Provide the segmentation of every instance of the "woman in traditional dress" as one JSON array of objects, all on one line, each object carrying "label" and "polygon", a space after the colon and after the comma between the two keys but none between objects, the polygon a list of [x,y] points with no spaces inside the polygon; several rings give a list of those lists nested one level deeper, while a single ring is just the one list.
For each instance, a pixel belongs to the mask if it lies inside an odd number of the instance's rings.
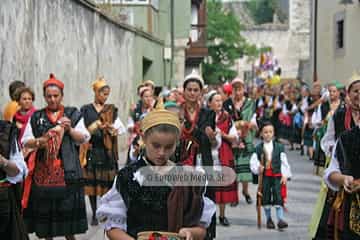
[{"label": "woman in traditional dress", "polygon": [[[25,131],[26,124],[27,124],[30,118],[35,111],[36,110],[34,106],[33,107],[33,102],[35,99],[35,95],[32,89],[31,89],[27,87],[20,87],[16,92],[16,100],[18,103],[20,108],[15,114],[13,119],[19,132],[18,133],[18,142],[20,147],[21,145],[21,140],[23,135]],[[26,159],[29,154],[32,150],[24,147],[21,148],[22,152],[25,159]]]},{"label": "woman in traditional dress", "polygon": [[26,176],[28,171],[24,159],[17,141],[16,131],[11,123],[1,120],[0,123],[0,233],[1,239],[20,240],[27,240],[28,238],[21,214],[21,195],[19,188],[16,184],[22,181]]},{"label": "woman in traditional dress", "polygon": [[[215,118],[215,112],[209,109],[201,107],[200,102],[201,93],[203,86],[203,80],[199,75],[193,72],[193,73],[187,76],[183,84],[185,103],[181,105],[180,117],[183,121],[182,130],[180,141],[181,147],[181,157],[180,162],[185,165],[198,166],[202,165],[207,166],[213,166],[213,163],[211,155],[211,145],[215,143],[216,145]],[[202,162],[196,162],[200,160]]]},{"label": "woman in traditional dress", "polygon": [[124,134],[126,131],[118,116],[118,109],[112,104],[105,104],[110,94],[110,86],[106,83],[105,79],[101,77],[96,80],[92,85],[95,96],[94,102],[83,106],[81,110],[84,120],[86,126],[91,135],[89,143],[82,147],[83,156],[80,152],[81,160],[85,158],[84,165],[85,195],[89,196],[91,206],[93,214],[91,225],[97,225],[96,212],[97,200],[97,196],[103,196],[111,187],[118,168],[117,160],[118,162],[118,135]]},{"label": "woman in traditional dress", "polygon": [[[359,114],[356,119],[356,126],[349,130],[347,130],[340,135],[335,146],[335,150],[329,166],[326,170],[324,177],[328,187],[337,192],[337,196],[330,211],[328,223],[332,225],[331,231],[328,231],[327,239],[352,240],[360,239],[360,158],[360,137]],[[353,112],[360,112],[360,87],[356,94],[356,108],[352,107]]]},{"label": "woman in traditional dress", "polygon": [[155,100],[153,94],[153,89],[144,85],[139,88],[138,92],[141,99],[135,107],[135,108],[131,109],[130,114],[128,118],[128,123],[127,128],[130,133],[128,143],[129,147],[128,154],[128,158],[127,162],[136,161],[140,150],[140,141],[139,143],[140,137],[140,120],[148,113],[152,110],[155,104]]},{"label": "woman in traditional dress", "polygon": [[[350,84],[347,91],[348,101],[347,105],[341,104],[339,106],[328,122],[325,134],[321,141],[321,147],[327,156],[331,156],[335,145],[336,141],[344,131],[349,130],[358,125],[360,125],[360,113],[358,92],[360,92],[360,76],[354,75],[350,80]],[[317,203],[317,207],[318,211],[314,212],[310,227],[310,236],[314,239],[327,239],[328,232],[333,232],[333,225],[328,226],[329,213],[337,194],[330,188],[329,189],[322,183]]]},{"label": "woman in traditional dress", "polygon": [[[232,144],[236,141],[237,137],[237,132],[230,115],[224,111],[222,105],[223,105],[222,96],[215,91],[210,93],[208,99],[208,103],[210,107],[216,114],[216,121],[217,129],[221,137],[221,143],[219,149],[215,152],[218,154],[214,158],[219,159],[221,166],[225,167],[234,168],[234,158],[232,150]],[[220,225],[227,226],[231,225],[225,215],[225,204],[231,203],[238,202],[237,186],[236,181],[230,185],[218,188],[215,194],[216,198],[216,202],[219,206],[220,211],[219,218]]]},{"label": "woman in traditional dress", "polygon": [[175,168],[175,164],[169,160],[175,150],[180,134],[180,122],[177,114],[166,110],[156,109],[145,116],[141,123],[141,129],[143,133],[143,139],[145,147],[144,155],[140,156],[139,161],[120,170],[112,189],[101,198],[99,209],[97,211],[97,217],[104,227],[110,240],[121,239],[136,239],[139,232],[148,231],[163,231],[177,233],[188,240],[193,239],[204,239],[206,231],[216,210],[214,203],[203,195],[202,188],[190,186],[181,187],[177,187],[166,185],[150,186],[146,184],[147,176],[155,176],[153,175],[142,175],[145,170],[149,174],[157,174],[156,169],[158,169],[164,174],[170,173]]},{"label": "woman in traditional dress", "polygon": [[299,105],[299,110],[301,110],[297,113],[301,115],[299,116],[302,116],[301,123],[301,148],[300,155],[302,156],[304,155],[305,135],[305,125],[306,127],[305,119],[309,119],[307,111],[308,108],[311,103],[310,92],[310,90],[308,86],[304,85],[301,89],[301,99]]},{"label": "woman in traditional dress", "polygon": [[[203,79],[199,74],[194,71],[186,77],[183,86],[183,95],[186,102],[181,105],[180,114],[180,118],[182,122],[180,141],[180,145],[178,148],[181,154],[177,154],[180,158],[179,162],[184,165],[195,166],[199,168],[203,166],[213,166],[213,161],[211,151],[211,147],[216,145],[216,133],[215,112],[207,108],[203,108],[200,104],[201,92],[203,88]],[[215,238],[216,217],[215,216],[207,232],[207,239],[211,239]],[[207,193],[206,193],[209,198],[215,201],[215,194],[214,189],[208,188]]]},{"label": "woman in traditional dress", "polygon": [[51,239],[57,236],[65,236],[67,240],[71,240],[75,239],[74,234],[83,233],[87,230],[87,224],[84,194],[82,184],[82,172],[79,159],[78,145],[86,142],[90,139],[90,135],[86,128],[80,111],[73,107],[65,107],[62,105],[64,84],[51,73],[50,78],[44,82],[43,87],[44,97],[48,107],[35,111],[25,129],[22,141],[23,146],[37,149],[35,162],[28,162],[30,172],[28,177],[25,182],[25,192],[27,187],[31,188],[27,207],[24,211],[24,218],[29,233],[35,232],[38,237],[42,238]]},{"label": "woman in traditional dress", "polygon": [[[250,126],[250,130],[246,133],[245,139],[241,139],[241,143],[234,145],[233,152],[235,160],[235,170],[237,174],[237,181],[242,183],[242,192],[248,204],[252,204],[252,199],[249,193],[248,188],[248,183],[252,181],[252,174],[250,168],[250,158],[255,149],[253,141],[255,136],[256,122],[256,116],[255,111],[256,109],[255,102],[244,95],[244,81],[239,78],[235,78],[232,82],[233,90],[233,94],[231,98],[224,102],[223,106],[226,111],[230,114],[234,122],[241,121],[245,121]],[[232,204],[236,205],[237,203]]]},{"label": "woman in traditional dress", "polygon": [[281,97],[282,99],[281,101],[282,109],[281,113],[279,115],[279,138],[287,141],[290,145],[290,150],[294,150],[293,142],[294,140],[294,133],[295,133],[293,125],[293,116],[296,114],[297,110],[297,106],[296,99],[293,86],[289,83],[288,83],[283,86],[283,92]]},{"label": "woman in traditional dress", "polygon": [[320,170],[324,168],[326,163],[326,156],[321,148],[320,143],[326,131],[327,124],[329,120],[333,115],[340,105],[341,105],[340,94],[339,90],[335,84],[329,84],[327,88],[329,93],[329,98],[320,104],[317,109],[317,114],[315,115],[317,119],[314,121],[318,123],[318,126],[314,133],[315,137],[315,145],[314,160],[314,164],[316,169],[315,172],[320,175]]}]

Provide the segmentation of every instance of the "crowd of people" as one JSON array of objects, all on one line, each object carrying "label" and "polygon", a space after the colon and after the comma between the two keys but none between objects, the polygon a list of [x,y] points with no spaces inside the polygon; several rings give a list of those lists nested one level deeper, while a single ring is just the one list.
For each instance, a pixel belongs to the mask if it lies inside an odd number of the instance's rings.
[{"label": "crowd of people", "polygon": [[[223,85],[207,86],[200,74],[194,71],[186,76],[181,86],[171,89],[156,86],[150,79],[137,86],[138,102],[131,107],[126,127],[121,121],[116,106],[106,102],[112,89],[101,76],[92,85],[94,100],[79,109],[62,105],[65,85],[52,74],[43,84],[43,95],[47,106],[37,109],[33,105],[35,95],[32,89],[17,80],[9,85],[11,101],[6,105],[0,127],[0,233],[8,239],[28,239],[28,233],[34,233],[40,238],[51,239],[61,235],[70,240],[75,239],[75,235],[86,232],[88,228],[85,203],[85,196],[89,197],[92,213],[90,225],[102,224],[109,239],[134,239],[148,233],[147,239],[156,239],[156,233],[181,239],[214,239],[216,235],[216,223],[226,227],[232,224],[226,216],[226,206],[236,207],[243,196],[247,204],[252,204],[255,197],[258,211],[258,226],[261,227],[261,207],[264,211],[266,228],[283,230],[289,226],[283,214],[287,198],[287,181],[293,177],[284,145],[288,145],[290,151],[298,151],[314,163],[314,174],[324,177],[310,226],[311,239],[360,239],[359,162],[356,145],[360,136],[360,76],[353,76],[348,88],[336,82],[322,86],[316,81],[311,87],[298,81],[278,81],[246,83],[238,77]],[[205,173],[208,167],[220,173],[224,167],[234,170],[236,181],[220,186],[205,185],[201,186],[143,186],[139,170],[144,167],[149,167],[155,171],[159,167],[166,167],[166,172],[170,172],[177,166],[191,166],[196,172]],[[118,136],[128,133],[126,165],[119,170]],[[248,183],[258,184],[257,196],[251,196]],[[276,210],[277,224],[272,220],[271,207]],[[220,210],[216,219],[216,204]]]}]

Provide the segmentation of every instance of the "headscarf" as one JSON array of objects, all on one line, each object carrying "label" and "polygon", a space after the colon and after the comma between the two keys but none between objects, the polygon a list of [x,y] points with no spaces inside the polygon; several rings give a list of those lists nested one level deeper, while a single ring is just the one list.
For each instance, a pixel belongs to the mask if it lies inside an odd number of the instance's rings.
[{"label": "headscarf", "polygon": [[50,73],[49,79],[44,82],[43,84],[43,88],[47,88],[50,85],[54,85],[58,87],[62,90],[64,89],[64,83],[61,81],[57,79],[56,78],[54,74],[52,73]]},{"label": "headscarf", "polygon": [[104,78],[105,77],[99,77],[92,83],[93,91],[95,92],[99,91],[101,89],[106,86],[108,86]]}]

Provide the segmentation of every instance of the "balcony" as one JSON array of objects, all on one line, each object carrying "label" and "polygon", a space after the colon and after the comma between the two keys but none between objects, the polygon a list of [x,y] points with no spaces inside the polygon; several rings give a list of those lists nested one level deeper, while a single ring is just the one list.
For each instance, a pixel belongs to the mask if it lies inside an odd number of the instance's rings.
[{"label": "balcony", "polygon": [[198,65],[202,62],[203,58],[208,55],[208,49],[206,46],[206,25],[207,21],[206,14],[206,0],[192,0],[192,21],[189,39],[187,48],[185,52],[186,56],[186,65]]}]

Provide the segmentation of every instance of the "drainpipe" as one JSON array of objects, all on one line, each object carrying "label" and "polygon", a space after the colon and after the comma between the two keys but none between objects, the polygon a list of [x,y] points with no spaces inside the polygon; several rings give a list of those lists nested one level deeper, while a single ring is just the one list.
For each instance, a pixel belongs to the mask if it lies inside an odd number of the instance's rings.
[{"label": "drainpipe", "polygon": [[317,70],[317,31],[318,13],[318,0],[315,0],[314,15],[314,61],[313,78],[313,82],[315,82],[316,81],[318,77]]},{"label": "drainpipe", "polygon": [[173,81],[174,73],[173,65],[174,63],[174,0],[170,0],[170,20],[171,44],[171,52],[170,69],[170,79],[168,85],[169,89],[170,88]]}]

